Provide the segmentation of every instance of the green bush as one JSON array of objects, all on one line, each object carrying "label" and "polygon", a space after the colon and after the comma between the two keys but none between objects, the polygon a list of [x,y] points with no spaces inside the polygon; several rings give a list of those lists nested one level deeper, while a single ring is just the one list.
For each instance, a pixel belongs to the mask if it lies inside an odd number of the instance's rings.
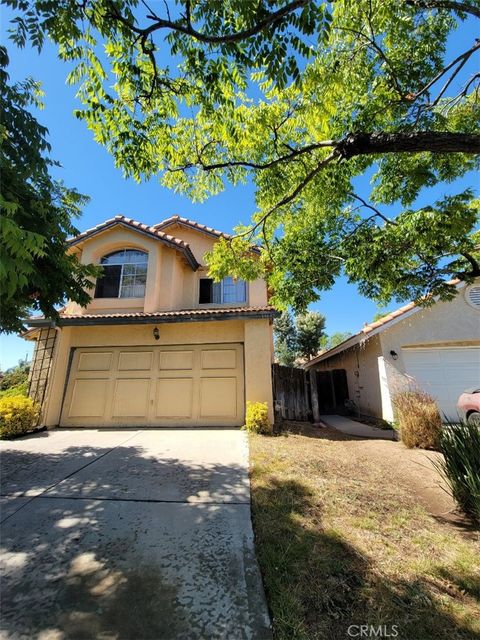
[{"label": "green bush", "polygon": [[3,391],[16,386],[26,383],[28,380],[29,370],[29,366],[22,361],[19,365],[7,371],[3,377],[0,381],[0,390]]},{"label": "green bush", "polygon": [[27,396],[28,392],[28,380],[16,386],[10,387],[4,390],[0,390],[0,398],[16,396]]},{"label": "green bush", "polygon": [[476,426],[463,422],[456,424],[450,424],[444,427],[440,437],[439,444],[440,450],[443,454],[443,459],[437,462],[435,466],[445,478],[453,497],[462,511],[480,523],[480,429]]},{"label": "green bush", "polygon": [[253,402],[247,401],[246,420],[245,429],[251,432],[263,434],[272,434],[272,426],[268,418],[268,404],[265,402]]},{"label": "green bush", "polygon": [[419,390],[411,390],[397,393],[393,399],[401,440],[409,448],[437,449],[439,444],[439,439],[442,428],[442,421],[436,404],[433,398],[428,394]]},{"label": "green bush", "polygon": [[26,433],[31,430],[36,426],[39,415],[39,406],[30,398],[23,396],[15,396],[11,397],[4,397],[0,399],[0,438],[6,438]]}]

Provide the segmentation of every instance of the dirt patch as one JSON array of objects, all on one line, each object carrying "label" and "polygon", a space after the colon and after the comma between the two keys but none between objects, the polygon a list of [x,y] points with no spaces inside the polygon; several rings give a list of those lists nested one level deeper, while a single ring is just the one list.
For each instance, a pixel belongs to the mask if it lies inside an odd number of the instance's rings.
[{"label": "dirt patch", "polygon": [[443,640],[480,638],[480,534],[460,518],[456,521],[455,507],[432,464],[441,454],[432,451],[409,450],[400,442],[356,438],[331,429],[290,422],[277,437],[250,436],[253,519],[257,553],[263,574],[277,640],[349,638],[349,625],[365,624],[384,627],[389,634],[402,639]]},{"label": "dirt patch", "polygon": [[428,512],[440,521],[475,533],[475,529],[467,518],[459,512],[446,484],[435,468],[434,463],[443,457],[439,452],[416,449],[408,449],[402,442],[359,438],[341,433],[329,427],[316,427],[307,423],[293,422],[285,422],[282,427],[283,433],[297,433],[308,437],[342,442],[343,458],[345,462],[360,465],[374,465],[384,476],[386,481],[399,484],[411,491]]}]

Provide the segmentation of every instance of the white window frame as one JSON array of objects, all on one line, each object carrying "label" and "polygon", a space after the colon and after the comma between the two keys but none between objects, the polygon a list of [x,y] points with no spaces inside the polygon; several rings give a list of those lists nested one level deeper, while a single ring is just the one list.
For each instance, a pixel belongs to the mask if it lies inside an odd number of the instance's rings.
[{"label": "white window frame", "polygon": [[[148,252],[142,250],[140,249],[126,248],[113,251],[100,257],[100,266],[121,266],[118,295],[115,299],[127,299],[144,298],[146,293],[146,281],[144,287],[144,291],[142,296],[121,296],[122,290],[124,274],[124,267],[129,264],[140,265],[145,264],[146,269],[145,274],[145,278],[147,278],[148,270]],[[124,254],[129,251],[141,253],[145,256],[145,262],[112,262],[102,265],[102,260],[109,257],[110,255],[122,252]]]},{"label": "white window frame", "polygon": [[[245,304],[247,301],[248,291],[247,286],[247,282],[241,279],[237,279],[237,282],[233,281],[235,285],[242,282],[244,287],[244,295],[242,300],[225,301],[225,281],[227,278],[234,279],[230,276],[227,276],[217,283],[215,282],[212,283],[212,302],[208,303],[201,303],[205,304],[217,305],[216,304],[228,305]],[[220,301],[214,301],[215,295],[215,287],[220,286]]]}]

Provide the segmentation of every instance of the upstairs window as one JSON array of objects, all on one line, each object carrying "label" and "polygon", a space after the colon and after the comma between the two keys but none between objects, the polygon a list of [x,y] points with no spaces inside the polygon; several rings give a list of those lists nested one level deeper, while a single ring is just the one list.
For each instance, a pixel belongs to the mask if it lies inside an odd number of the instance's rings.
[{"label": "upstairs window", "polygon": [[199,303],[202,304],[214,303],[218,304],[231,303],[242,303],[246,302],[246,282],[240,279],[235,280],[231,277],[227,277],[217,283],[209,278],[204,278],[200,279],[200,288]]},{"label": "upstairs window", "polygon": [[103,275],[97,281],[95,293],[95,298],[140,298],[145,296],[145,291],[147,271],[148,254],[142,251],[125,249],[120,251],[115,252],[103,257],[100,262],[103,269]]}]

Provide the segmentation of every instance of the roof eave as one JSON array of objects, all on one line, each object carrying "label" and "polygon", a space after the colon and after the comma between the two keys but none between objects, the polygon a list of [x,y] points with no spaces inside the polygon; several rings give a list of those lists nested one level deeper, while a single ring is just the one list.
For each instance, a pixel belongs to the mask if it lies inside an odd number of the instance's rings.
[{"label": "roof eave", "polygon": [[[372,329],[362,330],[349,338],[335,347],[316,357],[311,360],[303,366],[307,368],[324,361],[375,336],[383,331],[387,331],[398,323],[410,317],[424,308],[421,304],[415,304],[410,309],[391,318],[386,322]],[[448,282],[457,289],[461,289],[467,284],[463,281],[454,281]],[[440,299],[437,295],[434,299],[435,303]]]},{"label": "roof eave", "polygon": [[[217,240],[224,238],[228,240],[234,237],[230,234],[222,232],[218,230],[211,230],[207,228],[203,228],[195,224],[173,217],[172,217],[152,226],[158,230],[162,230],[172,226],[178,225],[182,227],[202,233]],[[262,253],[260,247],[252,246],[251,249],[252,253],[258,254]]]},{"label": "roof eave", "polygon": [[137,233],[139,233],[147,237],[155,239],[161,242],[170,248],[180,251],[185,257],[193,271],[197,271],[201,265],[199,264],[190,248],[191,247],[180,246],[166,238],[162,238],[150,231],[133,226],[122,220],[112,220],[100,228],[94,230],[86,235],[82,236],[81,234],[77,237],[71,238],[68,242],[69,246],[71,247],[79,245],[97,235],[102,233],[115,226],[119,225]]},{"label": "roof eave", "polygon": [[117,325],[155,324],[187,323],[191,322],[222,321],[246,318],[251,319],[269,319],[273,320],[279,313],[275,310],[269,310],[264,310],[229,313],[214,311],[206,314],[174,315],[125,316],[113,317],[100,315],[93,317],[85,317],[79,316],[70,318],[66,317],[61,318],[57,325],[46,319],[41,318],[27,320],[26,324],[36,327],[57,326],[61,327],[68,326],[94,326]]}]

